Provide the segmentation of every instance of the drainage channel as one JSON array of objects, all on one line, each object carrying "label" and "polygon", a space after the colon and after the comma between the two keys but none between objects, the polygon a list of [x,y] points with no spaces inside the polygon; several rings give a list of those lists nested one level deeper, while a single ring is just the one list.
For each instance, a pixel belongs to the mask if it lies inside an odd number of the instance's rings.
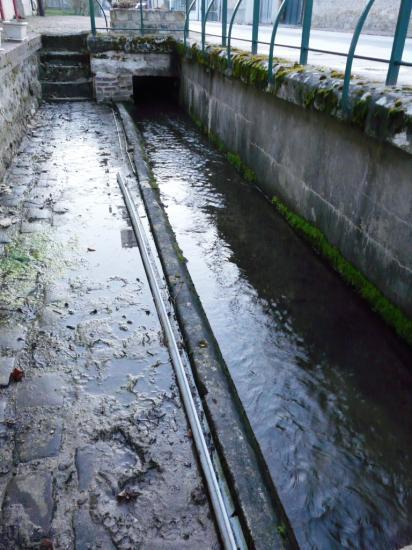
[{"label": "drainage channel", "polygon": [[412,484],[412,352],[392,332],[286,224],[261,193],[243,181],[222,154],[213,149],[185,115],[173,106],[147,105],[134,112],[135,120],[143,135],[148,158],[159,187],[162,201],[200,298],[298,541],[303,548],[400,548],[412,542]]},{"label": "drainage channel", "polygon": [[[193,379],[188,364],[188,360],[171,306],[171,300],[164,283],[164,278],[161,274],[162,268],[155,252],[155,246],[149,239],[150,231],[148,227],[145,228],[141,218],[146,218],[143,203],[138,191],[136,179],[118,173],[117,178],[138,244],[142,260],[162,326],[184,406],[192,433],[195,446],[207,487],[216,522],[223,546],[227,550],[246,549],[247,545],[241,529],[219,457],[211,443],[211,435]],[[136,177],[137,175],[115,112],[113,112],[114,119],[118,134],[120,148],[123,156],[124,162],[128,164]],[[129,190],[129,185],[133,186],[133,190]],[[136,200],[141,208],[140,213]]]}]

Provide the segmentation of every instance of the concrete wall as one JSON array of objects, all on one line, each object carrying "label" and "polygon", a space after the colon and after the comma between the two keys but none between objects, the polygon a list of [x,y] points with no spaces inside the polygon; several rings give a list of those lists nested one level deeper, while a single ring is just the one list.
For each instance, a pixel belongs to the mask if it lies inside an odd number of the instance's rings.
[{"label": "concrete wall", "polygon": [[[185,16],[183,12],[178,11],[158,10],[145,10],[143,12],[143,24],[144,28],[149,29],[150,34],[160,34],[172,36],[178,39],[183,38],[183,32],[185,20]],[[112,30],[120,29],[120,32],[127,30],[129,34],[140,34],[141,20],[141,14],[139,9],[133,9],[118,8],[110,10],[110,21]]]},{"label": "concrete wall", "polygon": [[35,37],[23,43],[17,44],[0,53],[0,180],[1,180],[25,132],[28,121],[37,108],[41,94],[41,89],[38,77],[38,59],[37,52],[41,46],[40,37]]},{"label": "concrete wall", "polygon": [[183,58],[181,76],[181,100],[186,109],[198,118],[255,172],[260,186],[269,197],[278,196],[294,210],[321,229],[331,243],[338,247],[346,258],[356,266],[396,304],[412,318],[412,156],[406,152],[367,136],[363,131],[327,114],[309,110],[279,98],[198,64],[195,60]]}]

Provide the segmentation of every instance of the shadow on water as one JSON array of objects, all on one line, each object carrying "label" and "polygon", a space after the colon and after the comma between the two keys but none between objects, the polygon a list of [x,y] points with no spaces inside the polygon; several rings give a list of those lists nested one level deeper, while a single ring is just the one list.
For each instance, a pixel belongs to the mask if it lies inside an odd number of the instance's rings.
[{"label": "shadow on water", "polygon": [[412,351],[398,339],[311,249],[291,229],[260,192],[243,181],[221,153],[216,151],[177,107],[163,103],[139,104],[133,113],[145,139],[149,158],[174,230],[200,297],[262,449],[278,491],[302,548],[353,548],[396,549],[412,542]]}]

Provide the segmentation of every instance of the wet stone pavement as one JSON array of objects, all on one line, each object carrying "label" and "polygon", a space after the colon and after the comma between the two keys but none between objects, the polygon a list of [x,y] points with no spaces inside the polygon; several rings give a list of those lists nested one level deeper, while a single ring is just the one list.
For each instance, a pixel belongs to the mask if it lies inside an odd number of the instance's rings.
[{"label": "wet stone pavement", "polygon": [[111,108],[90,103],[44,104],[37,114],[0,189],[0,501],[1,507],[0,548],[151,548],[219,548],[214,525],[193,449],[193,445],[153,301],[116,179],[122,161]]}]

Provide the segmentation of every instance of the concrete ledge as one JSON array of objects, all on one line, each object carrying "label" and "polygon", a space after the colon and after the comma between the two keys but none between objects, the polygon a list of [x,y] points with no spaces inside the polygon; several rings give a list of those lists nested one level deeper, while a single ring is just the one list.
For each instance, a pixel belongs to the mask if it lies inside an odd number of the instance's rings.
[{"label": "concrete ledge", "polygon": [[[140,187],[159,254],[174,303],[180,327],[186,344],[194,374],[208,420],[231,488],[234,501],[250,547],[265,550],[269,548],[298,548],[293,533],[277,494],[239,398],[185,264],[178,257],[179,247],[161,202],[159,191],[148,184],[153,178],[144,157],[143,141],[125,107],[120,105],[119,110],[129,143],[134,147],[134,162],[138,174]],[[278,528],[282,525],[287,526],[289,539],[282,540]]]}]

